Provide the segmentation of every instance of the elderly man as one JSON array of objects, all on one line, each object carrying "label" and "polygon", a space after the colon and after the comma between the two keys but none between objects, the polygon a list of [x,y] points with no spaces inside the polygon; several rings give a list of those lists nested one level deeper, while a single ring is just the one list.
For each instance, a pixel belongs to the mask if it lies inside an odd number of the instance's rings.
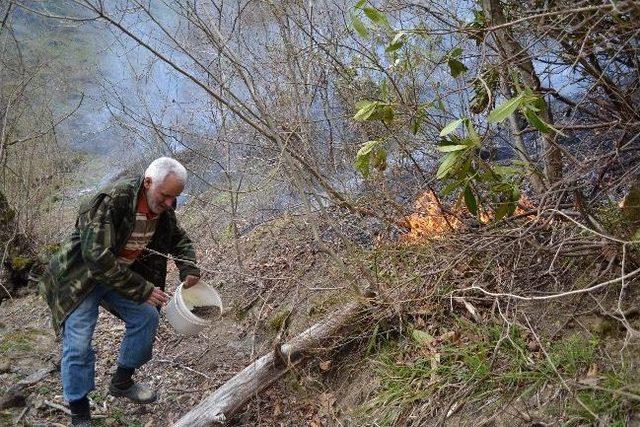
[{"label": "elderly man", "polygon": [[69,402],[74,426],[90,426],[90,414],[87,394],[94,389],[94,371],[95,357],[91,342],[98,315],[98,306],[102,305],[125,322],[126,327],[117,362],[117,369],[111,380],[109,391],[112,395],[126,397],[137,403],[148,403],[155,400],[157,394],[148,387],[133,381],[132,376],[135,370],[151,359],[152,349],[159,320],[158,310],[169,298],[164,292],[168,260],[157,253],[168,253],[173,256],[186,288],[194,285],[199,281],[200,271],[195,266],[195,254],[190,240],[177,223],[174,211],[176,199],[185,186],[187,175],[185,168],[174,159],[163,157],[152,162],[142,178],[117,182],[99,192],[96,196],[81,206],[74,231],[53,257],[40,283],[51,310],[54,327],[58,333],[62,333],[62,356],[61,373],[64,396]]}]

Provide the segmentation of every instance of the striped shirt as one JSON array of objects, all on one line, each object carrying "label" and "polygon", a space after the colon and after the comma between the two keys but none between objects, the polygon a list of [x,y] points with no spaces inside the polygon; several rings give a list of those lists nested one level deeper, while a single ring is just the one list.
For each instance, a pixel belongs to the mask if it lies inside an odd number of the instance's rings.
[{"label": "striped shirt", "polygon": [[146,198],[146,193],[143,188],[140,192],[136,208],[136,217],[134,227],[129,239],[122,250],[118,255],[118,261],[121,265],[130,266],[135,261],[138,256],[151,240],[156,229],[159,216],[151,212],[148,206]]}]

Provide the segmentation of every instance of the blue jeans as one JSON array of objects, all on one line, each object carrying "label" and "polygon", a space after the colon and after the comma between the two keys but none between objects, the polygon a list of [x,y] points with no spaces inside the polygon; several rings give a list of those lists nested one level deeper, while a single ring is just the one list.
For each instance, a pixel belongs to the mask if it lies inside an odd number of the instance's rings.
[{"label": "blue jeans", "polygon": [[121,366],[127,368],[138,368],[151,359],[153,345],[159,320],[158,310],[152,305],[145,303],[139,304],[123,297],[116,292],[100,285],[96,285],[77,308],[67,318],[63,326],[62,345],[63,352],[61,367],[62,384],[65,399],[71,401],[80,399],[95,388],[94,378],[95,360],[94,350],[91,344],[93,334],[97,320],[99,303],[103,301],[124,320],[126,327],[117,363]]}]

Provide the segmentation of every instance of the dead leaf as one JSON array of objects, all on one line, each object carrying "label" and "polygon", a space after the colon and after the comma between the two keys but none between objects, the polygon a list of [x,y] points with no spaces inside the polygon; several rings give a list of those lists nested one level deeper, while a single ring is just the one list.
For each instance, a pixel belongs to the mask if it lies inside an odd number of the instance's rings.
[{"label": "dead leaf", "polygon": [[336,401],[336,400],[335,396],[331,393],[321,393],[319,397],[320,399],[321,404],[326,413],[330,413],[331,409],[334,405]]},{"label": "dead leaf", "polygon": [[594,364],[591,364],[587,373],[587,377],[590,378],[597,377],[598,373],[598,367],[596,363],[592,363]]},{"label": "dead leaf", "polygon": [[449,331],[444,333],[437,339],[440,340],[441,342],[448,341],[455,341],[458,337],[459,336],[457,332],[458,331]]},{"label": "dead leaf", "polygon": [[436,353],[431,356],[430,360],[431,370],[431,381],[437,381],[437,376],[436,371],[438,367],[440,364],[440,353]]},{"label": "dead leaf", "polygon": [[583,385],[590,386],[597,386],[599,382],[599,378],[597,377],[587,377],[579,380],[578,379],[578,383]]},{"label": "dead leaf", "polygon": [[327,371],[330,369],[332,364],[331,360],[327,360],[320,363],[319,364],[320,369],[323,371]]},{"label": "dead leaf", "polygon": [[316,415],[313,420],[310,421],[309,426],[312,427],[323,427],[323,425],[321,421],[318,417],[317,415]]}]

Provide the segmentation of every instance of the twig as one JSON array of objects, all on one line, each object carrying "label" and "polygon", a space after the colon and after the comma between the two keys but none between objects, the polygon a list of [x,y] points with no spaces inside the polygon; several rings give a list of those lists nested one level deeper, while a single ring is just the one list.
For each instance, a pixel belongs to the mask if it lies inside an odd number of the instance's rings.
[{"label": "twig", "polygon": [[598,417],[579,397],[574,394],[569,386],[562,376],[561,376],[546,350],[545,349],[539,337],[532,326],[527,316],[524,314],[524,318],[527,323],[529,330],[538,344],[546,359],[548,364],[550,365],[562,384],[566,389],[583,408],[592,416],[594,420],[599,421]]},{"label": "twig", "polygon": [[565,296],[583,293],[587,293],[604,287],[611,284],[617,283],[635,276],[640,272],[640,268],[639,268],[629,273],[621,276],[598,284],[588,288],[574,290],[560,293],[541,296],[532,296],[530,297],[507,293],[498,293],[490,292],[476,285],[466,288],[454,291],[455,292],[463,292],[471,290],[477,290],[489,296],[498,297],[506,297],[526,301],[533,301],[548,300],[565,297]]},{"label": "twig", "polygon": [[56,409],[63,412],[68,415],[71,415],[71,411],[66,407],[62,405],[46,400],[44,400],[43,403],[48,406],[52,408]]},{"label": "twig", "polygon": [[14,422],[16,426],[18,424],[19,424],[22,419],[30,408],[27,405],[21,412]]}]

